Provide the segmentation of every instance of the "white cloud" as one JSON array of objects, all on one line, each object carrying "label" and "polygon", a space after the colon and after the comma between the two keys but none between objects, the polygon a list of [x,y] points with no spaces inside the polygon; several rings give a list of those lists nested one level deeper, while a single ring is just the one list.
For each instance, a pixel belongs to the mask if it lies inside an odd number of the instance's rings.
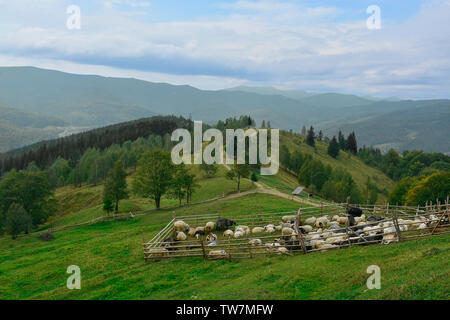
[{"label": "white cloud", "polygon": [[[237,83],[246,83],[294,87],[312,90],[318,89],[350,92],[419,97],[450,97],[450,43],[450,25],[447,21],[450,14],[450,4],[446,0],[422,7],[420,13],[398,26],[384,22],[381,31],[367,30],[365,20],[334,23],[332,19],[340,14],[341,9],[329,7],[308,8],[289,2],[264,0],[260,1],[239,1],[221,6],[235,10],[231,15],[182,21],[151,23],[135,18],[139,11],[139,7],[149,5],[146,1],[110,0],[111,6],[94,15],[89,15],[82,9],[82,30],[71,31],[64,28],[65,24],[64,18],[50,10],[45,17],[58,17],[61,21],[61,27],[55,23],[39,24],[35,15],[33,23],[8,19],[0,19],[0,28],[5,31],[0,41],[0,51],[11,56],[24,57],[34,61],[59,61],[63,60],[70,61],[81,70],[83,64],[91,66],[104,64],[110,67],[101,71],[116,73],[121,69],[130,69],[119,73],[137,75],[155,81],[155,75],[178,83],[191,80],[201,87],[207,87],[210,80],[215,88],[223,80],[222,88]],[[118,10],[119,4],[138,8],[132,12]],[[14,9],[25,17],[30,13],[22,7],[15,5]],[[47,0],[44,4],[53,9],[54,1]],[[36,8],[36,15],[46,6],[42,4]]]}]

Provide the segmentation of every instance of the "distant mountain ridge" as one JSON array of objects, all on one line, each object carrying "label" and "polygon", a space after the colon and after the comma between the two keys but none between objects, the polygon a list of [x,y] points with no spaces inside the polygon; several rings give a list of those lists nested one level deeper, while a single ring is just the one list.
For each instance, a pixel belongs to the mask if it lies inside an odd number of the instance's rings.
[{"label": "distant mountain ridge", "polygon": [[[58,119],[70,126],[79,127],[97,127],[157,115],[179,115],[210,123],[232,116],[250,115],[260,124],[262,120],[271,121],[271,126],[288,130],[300,131],[303,125],[312,125],[326,129],[329,135],[337,134],[339,126],[356,121],[394,112],[427,106],[433,100],[409,101],[394,101],[334,93],[315,93],[299,90],[281,90],[269,87],[240,87],[214,91],[202,90],[186,85],[173,85],[162,83],[153,83],[136,79],[112,78],[90,75],[78,75],[29,67],[0,67],[0,105]],[[361,145],[392,143],[385,135],[371,135],[369,140],[362,133],[358,140]],[[430,144],[425,142],[416,147],[429,151],[449,152],[437,145],[429,149]],[[445,112],[441,119],[435,119],[441,122],[449,121]],[[396,147],[401,150],[404,143],[398,139]],[[450,106],[449,100],[442,100],[443,105]],[[389,123],[381,123],[378,128],[383,132],[383,126]],[[445,127],[439,123],[439,129]]]}]

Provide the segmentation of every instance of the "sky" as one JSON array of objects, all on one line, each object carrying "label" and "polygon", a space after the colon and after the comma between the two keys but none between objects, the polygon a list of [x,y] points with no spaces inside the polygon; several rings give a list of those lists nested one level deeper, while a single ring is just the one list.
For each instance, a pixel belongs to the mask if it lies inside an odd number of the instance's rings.
[{"label": "sky", "polygon": [[[149,81],[191,85],[203,89],[221,89],[240,85],[263,86],[319,92],[337,92],[384,97],[419,98],[450,98],[450,0],[358,0],[354,1],[344,0],[208,0],[69,0],[0,0],[0,66],[32,66],[74,73],[136,78]],[[372,14],[367,8],[373,5],[380,7],[381,29],[369,29],[366,22]],[[66,12],[71,4],[80,8],[80,29],[67,28],[72,12]]]}]

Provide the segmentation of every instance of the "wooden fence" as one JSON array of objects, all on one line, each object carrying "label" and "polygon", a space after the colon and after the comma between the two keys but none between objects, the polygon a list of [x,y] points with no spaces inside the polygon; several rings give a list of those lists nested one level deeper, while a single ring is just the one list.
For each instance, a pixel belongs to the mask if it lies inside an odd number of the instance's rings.
[{"label": "wooden fence", "polygon": [[[260,213],[243,215],[223,214],[216,213],[184,216],[176,216],[151,240],[147,242],[143,239],[144,257],[146,261],[155,261],[164,259],[188,257],[202,257],[207,260],[226,259],[245,259],[252,258],[258,255],[308,253],[333,249],[347,248],[356,245],[366,245],[384,243],[390,234],[390,242],[399,242],[424,237],[449,233],[449,205],[448,200],[445,205],[437,204],[430,204],[423,207],[416,207],[385,205],[364,205],[346,203],[334,204],[322,204],[317,207],[301,208],[297,211],[273,213]],[[216,222],[218,218],[226,218],[235,221],[237,225],[246,225],[251,229],[255,227],[263,227],[269,224],[279,224],[283,216],[295,215],[294,233],[291,237],[283,237],[280,232],[269,234],[251,234],[241,238],[223,237],[222,231],[213,231],[218,237],[217,245],[209,246],[204,235],[198,239],[189,237],[184,241],[171,242],[163,241],[174,235],[174,221],[181,220],[193,227],[204,227],[208,221]],[[349,207],[361,208],[366,217],[373,216],[383,217],[383,221],[366,221],[364,226],[352,227],[348,225],[343,225],[331,233],[325,230],[319,233],[314,230],[310,233],[302,234],[301,229],[303,222],[310,217],[345,215]],[[320,240],[331,245],[317,247],[313,246],[314,240]],[[426,222],[426,228],[418,230],[416,226]],[[389,230],[386,226],[380,226],[380,222],[391,225]],[[367,227],[372,227],[370,231],[361,231]],[[254,245],[255,239],[259,239],[258,244]]]}]

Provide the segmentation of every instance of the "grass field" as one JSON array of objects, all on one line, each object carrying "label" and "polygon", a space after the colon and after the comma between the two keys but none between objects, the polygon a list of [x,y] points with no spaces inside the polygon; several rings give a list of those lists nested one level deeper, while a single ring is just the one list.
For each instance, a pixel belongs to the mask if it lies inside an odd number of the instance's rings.
[{"label": "grass field", "polygon": [[[148,239],[159,231],[172,217],[172,210],[162,210],[147,215],[124,221],[107,222],[56,233],[53,242],[43,242],[34,237],[27,237],[16,240],[0,239],[0,299],[7,299],[439,299],[448,299],[449,288],[449,236],[443,236],[385,246],[379,245],[292,256],[262,256],[252,260],[228,261],[204,261],[198,258],[191,258],[145,263],[143,258],[142,237]],[[299,203],[269,195],[253,194],[242,197],[176,209],[177,214],[195,214],[209,212],[234,213],[277,212],[297,209]],[[77,265],[81,268],[82,290],[67,290],[66,285],[67,276],[66,270],[69,265]],[[374,264],[381,268],[381,290],[367,290],[365,283],[369,275],[365,272],[367,267]]]}]

